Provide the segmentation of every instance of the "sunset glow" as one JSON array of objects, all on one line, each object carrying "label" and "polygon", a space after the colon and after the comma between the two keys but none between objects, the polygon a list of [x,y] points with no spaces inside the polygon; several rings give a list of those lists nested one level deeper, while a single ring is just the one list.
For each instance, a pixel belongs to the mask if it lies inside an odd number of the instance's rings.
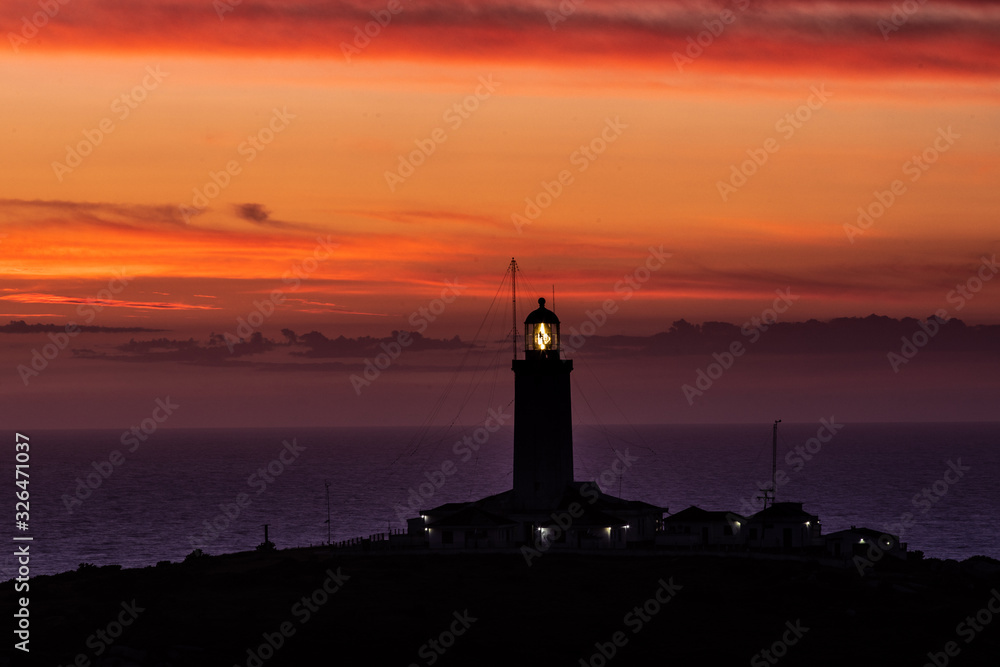
[{"label": "sunset glow", "polygon": [[[130,276],[99,316],[102,327],[143,326],[197,337],[232,329],[257,301],[279,289],[284,298],[264,335],[276,337],[280,328],[385,337],[452,280],[466,289],[430,335],[471,337],[513,255],[543,295],[556,288],[563,323],[578,323],[655,249],[671,254],[601,334],[657,334],[675,320],[743,322],[788,287],[800,297],[793,320],[864,316],[928,317],[997,250],[998,160],[1000,153],[1000,8],[986,2],[918,3],[909,15],[888,3],[736,0],[722,3],[489,0],[477,3],[157,0],[126,9],[106,0],[53,1],[50,17],[32,0],[6,2],[6,49],[0,53],[6,126],[0,207],[0,310],[31,323],[70,320],[118,275]],[[951,314],[970,324],[1000,324],[1000,287],[990,285]]]}]

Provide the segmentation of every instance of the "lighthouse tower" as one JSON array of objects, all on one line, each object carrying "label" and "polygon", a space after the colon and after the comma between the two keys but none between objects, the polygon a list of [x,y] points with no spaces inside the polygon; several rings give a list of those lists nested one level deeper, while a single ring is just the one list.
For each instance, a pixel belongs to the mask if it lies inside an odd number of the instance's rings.
[{"label": "lighthouse tower", "polygon": [[570,376],[574,362],[560,358],[559,318],[545,307],[545,298],[538,298],[539,307],[528,315],[524,322],[525,332],[524,359],[514,359],[512,363],[515,381],[513,505],[516,510],[544,510],[554,508],[573,480],[573,456]]},{"label": "lighthouse tower", "polygon": [[[596,481],[574,481],[570,375],[574,361],[561,359],[560,321],[546,306],[545,298],[538,298],[538,308],[525,317],[523,352],[518,349],[519,325],[517,320],[516,263],[512,258],[510,268],[514,395],[513,488],[478,500],[461,503],[451,502],[419,511],[420,516],[407,520],[408,540],[437,549],[493,547],[517,548],[528,558],[527,548],[537,555],[554,544],[576,549],[624,548],[628,542],[650,544],[668,509],[643,502],[615,497],[603,492]],[[609,469],[620,474],[636,459],[616,452]],[[572,517],[568,526],[563,517]]]}]

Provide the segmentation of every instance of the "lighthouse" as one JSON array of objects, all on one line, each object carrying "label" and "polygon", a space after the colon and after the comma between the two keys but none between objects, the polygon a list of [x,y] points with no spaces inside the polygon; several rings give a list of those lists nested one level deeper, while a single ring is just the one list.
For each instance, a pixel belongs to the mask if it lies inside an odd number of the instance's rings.
[{"label": "lighthouse", "polygon": [[[407,520],[409,541],[436,549],[518,548],[528,561],[551,548],[596,549],[622,548],[629,544],[652,544],[654,532],[660,526],[666,508],[635,500],[627,500],[604,493],[597,481],[574,481],[574,469],[570,378],[574,361],[562,358],[559,317],[547,307],[545,298],[538,298],[538,307],[523,320],[523,345],[519,346],[520,324],[517,318],[516,261],[510,260],[512,365],[514,380],[513,482],[512,488],[474,501],[446,503],[419,511],[419,516]],[[614,451],[607,461],[593,463],[601,478],[620,476],[637,459],[625,452]]]},{"label": "lighthouse", "polygon": [[515,377],[515,391],[513,491],[513,507],[518,510],[537,510],[555,507],[573,480],[573,454],[570,376],[574,361],[561,359],[559,320],[554,312],[546,308],[544,298],[538,298],[539,307],[528,315],[524,322],[524,359],[514,359],[511,364]]}]

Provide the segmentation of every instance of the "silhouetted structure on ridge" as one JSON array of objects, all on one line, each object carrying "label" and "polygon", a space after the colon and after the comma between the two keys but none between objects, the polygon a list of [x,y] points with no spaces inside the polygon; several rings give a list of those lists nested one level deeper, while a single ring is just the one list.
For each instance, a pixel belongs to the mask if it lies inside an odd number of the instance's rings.
[{"label": "silhouetted structure on ridge", "polygon": [[[570,376],[574,362],[561,358],[559,318],[539,298],[539,306],[524,319],[524,359],[517,359],[516,335],[512,365],[515,378],[513,489],[469,503],[449,503],[421,512],[421,516],[408,521],[408,531],[413,538],[423,534],[429,546],[438,548],[509,547],[532,545],[543,550],[555,546],[598,549],[622,547],[629,543],[652,544],[666,508],[639,501],[626,500],[603,493],[596,482],[573,481],[573,451]],[[609,462],[609,468],[623,470],[630,463],[620,454]]]},{"label": "silhouetted structure on ridge", "polygon": [[572,422],[570,383],[573,361],[560,359],[559,318],[545,307],[545,299],[539,298],[539,307],[525,318],[525,358],[512,360],[512,369],[515,375],[514,452],[513,485],[514,507],[519,510],[543,509],[554,506],[573,479]]},{"label": "silhouetted structure on ridge", "polygon": [[[560,321],[540,297],[537,308],[525,318],[523,359],[518,359],[516,309],[516,261],[510,267],[514,305],[514,336],[512,370],[515,376],[513,470],[513,489],[475,501],[444,504],[424,511],[408,521],[406,543],[439,549],[520,548],[532,547],[538,552],[552,548],[595,549],[634,547],[695,549],[699,550],[782,551],[844,559],[864,555],[874,543],[885,554],[905,559],[906,546],[897,537],[858,527],[823,537],[819,517],[804,510],[800,502],[776,502],[777,419],[772,426],[772,474],[770,487],[762,489],[763,509],[750,516],[723,511],[709,511],[693,506],[664,519],[667,508],[639,501],[627,500],[604,493],[595,482],[573,480],[573,447],[570,378],[574,361],[561,358]],[[607,468],[617,475],[632,464],[625,454],[617,453]]]}]

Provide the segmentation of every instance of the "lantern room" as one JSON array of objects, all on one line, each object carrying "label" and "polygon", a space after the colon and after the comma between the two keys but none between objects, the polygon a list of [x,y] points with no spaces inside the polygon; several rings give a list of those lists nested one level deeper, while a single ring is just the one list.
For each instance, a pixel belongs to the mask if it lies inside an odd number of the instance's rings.
[{"label": "lantern room", "polygon": [[545,298],[538,298],[539,308],[529,314],[525,320],[525,359],[559,359],[559,320],[553,312],[545,307]]}]

